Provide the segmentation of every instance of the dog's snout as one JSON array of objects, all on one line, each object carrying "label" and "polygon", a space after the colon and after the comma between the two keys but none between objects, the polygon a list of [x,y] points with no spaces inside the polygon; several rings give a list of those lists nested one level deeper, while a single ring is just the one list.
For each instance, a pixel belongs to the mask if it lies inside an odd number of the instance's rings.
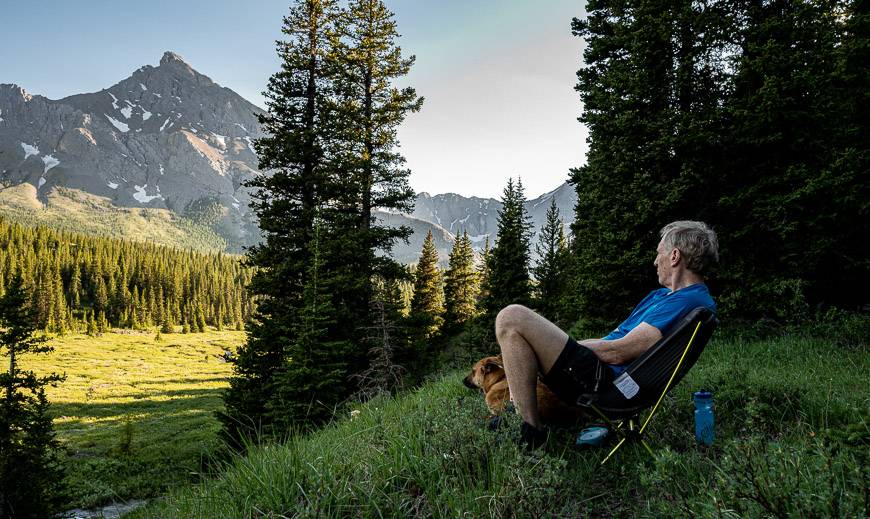
[{"label": "dog's snout", "polygon": [[467,387],[471,389],[478,389],[478,387],[472,382],[471,377],[470,375],[463,379],[463,384]]}]

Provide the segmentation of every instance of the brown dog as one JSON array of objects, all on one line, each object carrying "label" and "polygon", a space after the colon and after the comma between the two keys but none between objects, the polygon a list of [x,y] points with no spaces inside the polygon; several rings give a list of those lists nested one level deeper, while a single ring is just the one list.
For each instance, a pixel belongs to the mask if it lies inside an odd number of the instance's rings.
[{"label": "brown dog", "polygon": [[[497,416],[503,413],[510,398],[509,388],[501,356],[484,357],[474,364],[470,374],[464,380],[464,384],[470,388],[483,390],[486,404],[492,414]],[[584,416],[580,409],[566,405],[547,388],[539,379],[536,390],[538,407],[542,420],[552,424],[556,423],[560,424],[573,423]]]}]

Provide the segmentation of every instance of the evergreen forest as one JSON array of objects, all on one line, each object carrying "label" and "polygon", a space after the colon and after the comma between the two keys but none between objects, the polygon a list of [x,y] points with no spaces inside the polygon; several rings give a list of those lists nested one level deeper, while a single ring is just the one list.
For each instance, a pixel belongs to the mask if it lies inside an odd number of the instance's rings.
[{"label": "evergreen forest", "polygon": [[29,290],[37,328],[52,333],[62,334],[68,332],[102,333],[112,328],[147,329],[159,328],[162,333],[172,333],[179,325],[184,333],[205,331],[205,327],[241,329],[256,307],[247,287],[253,275],[253,269],[244,266],[241,258],[219,253],[208,254],[147,243],[89,236],[66,231],[20,225],[0,217],[0,296],[8,289],[17,274]]}]

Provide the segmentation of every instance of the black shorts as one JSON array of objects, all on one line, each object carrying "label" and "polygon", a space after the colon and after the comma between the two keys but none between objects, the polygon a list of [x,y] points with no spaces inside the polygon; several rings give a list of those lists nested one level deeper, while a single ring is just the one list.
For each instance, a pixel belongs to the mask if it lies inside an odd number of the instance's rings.
[{"label": "black shorts", "polygon": [[580,395],[594,392],[599,387],[604,387],[605,383],[613,379],[613,370],[604,363],[588,348],[579,344],[573,339],[569,337],[563,350],[549,371],[541,380],[561,401],[574,407]]}]

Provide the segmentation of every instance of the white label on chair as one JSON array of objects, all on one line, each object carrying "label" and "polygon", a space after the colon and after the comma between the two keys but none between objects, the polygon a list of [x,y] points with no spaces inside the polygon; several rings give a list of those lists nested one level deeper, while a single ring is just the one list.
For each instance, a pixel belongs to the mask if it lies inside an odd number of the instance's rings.
[{"label": "white label on chair", "polygon": [[631,378],[627,372],[621,375],[614,380],[614,383],[619,391],[624,395],[626,399],[631,399],[638,393],[640,389],[637,383]]}]

